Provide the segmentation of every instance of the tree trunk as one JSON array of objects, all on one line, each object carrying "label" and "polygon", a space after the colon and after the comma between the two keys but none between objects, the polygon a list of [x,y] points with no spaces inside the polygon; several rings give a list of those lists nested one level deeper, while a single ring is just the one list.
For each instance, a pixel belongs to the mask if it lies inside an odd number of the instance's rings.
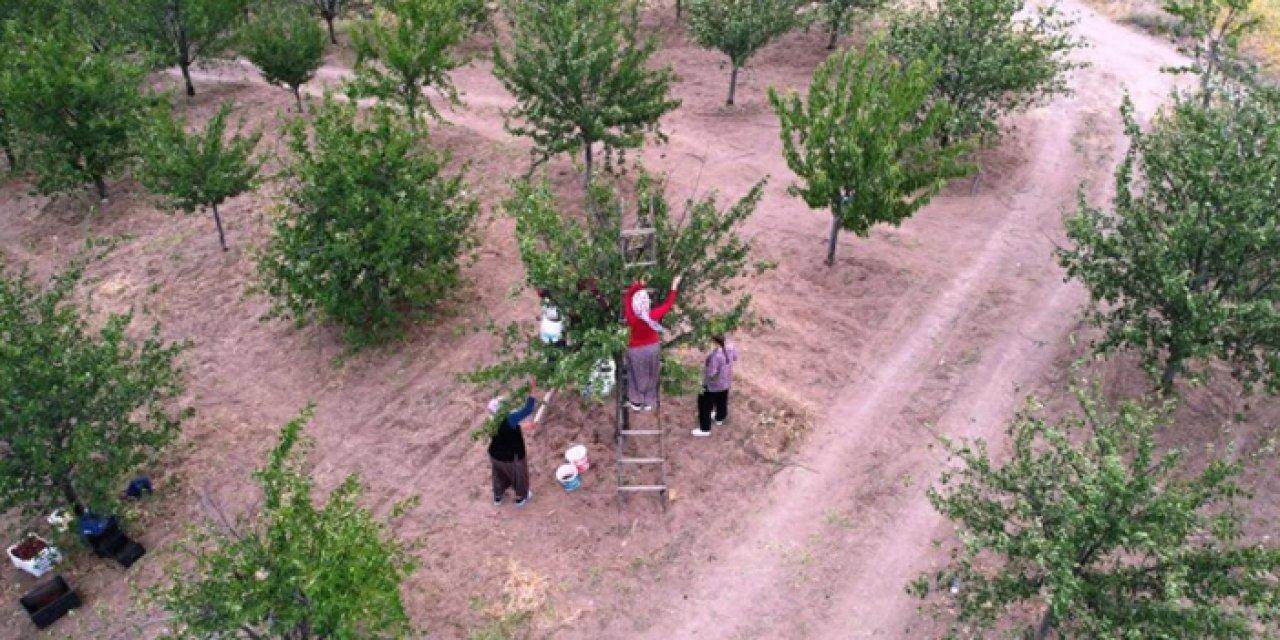
[{"label": "tree trunk", "polygon": [[418,124],[416,116],[417,110],[417,86],[405,87],[405,101],[406,111],[412,127],[416,132]]},{"label": "tree trunk", "polygon": [[334,23],[335,16],[329,12],[325,12],[321,14],[327,24],[329,36],[332,44],[337,45],[338,43],[335,32]]},{"label": "tree trunk", "polygon": [[179,63],[185,82],[187,95],[190,97],[195,95],[195,90],[190,75],[189,68],[191,64],[190,52],[190,48],[186,33],[185,28],[180,26],[178,31]]},{"label": "tree trunk", "polygon": [[1166,362],[1166,365],[1161,375],[1160,388],[1162,395],[1167,396],[1171,395],[1174,391],[1174,382],[1181,369],[1182,360],[1174,354],[1172,352]]},{"label": "tree trunk", "polygon": [[189,64],[182,64],[181,67],[182,74],[184,78],[186,94],[190,97],[195,95],[195,90],[189,72]]},{"label": "tree trunk", "polygon": [[65,499],[70,505],[75,515],[79,516],[85,513],[85,509],[73,485],[68,477],[64,477],[61,481],[61,490]]},{"label": "tree trunk", "polygon": [[589,191],[593,174],[593,163],[592,144],[590,141],[584,140],[584,159],[585,165],[584,190]]},{"label": "tree trunk", "polygon": [[682,0],[676,0],[676,16],[679,20],[682,16]]},{"label": "tree trunk", "polygon": [[832,19],[830,26],[830,38],[826,48],[828,50],[833,50],[836,48],[839,34],[839,17]]},{"label": "tree trunk", "polygon": [[107,202],[109,198],[108,190],[103,177],[99,175],[93,176],[93,180],[101,202]]},{"label": "tree trunk", "polygon": [[225,237],[222,222],[216,204],[212,206],[212,211],[216,226],[220,245],[223,251],[227,251],[227,246],[225,242]]},{"label": "tree trunk", "polygon": [[730,106],[734,105],[734,100],[736,85],[736,81],[739,68],[737,65],[733,65],[732,67],[729,91],[726,106]]},{"label": "tree trunk", "polygon": [[300,93],[300,87],[294,86],[292,89],[296,102],[299,114],[305,113],[303,104]]},{"label": "tree trunk", "polygon": [[1052,625],[1051,610],[1046,608],[1041,620],[1037,626],[1035,633],[1035,640],[1046,640],[1052,630]]},{"label": "tree trunk", "polygon": [[830,232],[826,262],[827,267],[833,266],[838,236],[840,229],[840,216],[833,212],[832,217],[833,218]]},{"label": "tree trunk", "polygon": [[9,174],[16,174],[18,169],[16,156],[11,148],[8,144],[4,144],[3,147],[4,154],[9,166]]}]

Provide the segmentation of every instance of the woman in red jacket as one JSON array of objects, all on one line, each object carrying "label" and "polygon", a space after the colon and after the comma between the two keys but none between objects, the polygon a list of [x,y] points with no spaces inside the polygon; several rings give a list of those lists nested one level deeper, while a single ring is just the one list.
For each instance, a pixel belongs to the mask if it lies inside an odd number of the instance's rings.
[{"label": "woman in red jacket", "polygon": [[660,346],[662,334],[666,331],[659,322],[674,304],[680,279],[678,275],[674,280],[666,300],[658,307],[652,308],[648,292],[643,289],[644,283],[635,281],[626,291],[624,299],[624,315],[630,330],[630,338],[626,358],[628,404],[632,410],[650,410],[657,404],[660,375]]}]

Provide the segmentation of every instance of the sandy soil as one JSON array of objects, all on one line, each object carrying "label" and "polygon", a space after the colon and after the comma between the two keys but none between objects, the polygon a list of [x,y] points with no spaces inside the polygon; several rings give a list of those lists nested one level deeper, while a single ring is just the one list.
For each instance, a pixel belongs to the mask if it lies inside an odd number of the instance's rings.
[{"label": "sandy soil", "polygon": [[[510,221],[496,215],[483,221],[483,243],[454,304],[393,348],[346,355],[332,328],[259,322],[266,301],[245,295],[275,184],[229,203],[224,212],[232,252],[219,252],[210,220],[156,212],[135,184],[121,183],[111,205],[87,218],[80,201],[31,198],[20,183],[0,184],[0,256],[44,274],[67,259],[86,232],[130,237],[91,273],[85,295],[99,311],[137,310],[139,326],[158,320],[170,339],[192,339],[189,400],[199,412],[161,477],[163,494],[140,513],[139,538],[157,552],[130,573],[127,590],[119,572],[86,557],[66,569],[91,606],[54,630],[77,638],[145,638],[164,626],[155,612],[130,605],[132,592],[157,580],[169,545],[216,504],[232,514],[249,512],[259,500],[249,478],[280,425],[309,401],[316,401],[314,468],[322,489],[358,472],[367,486],[366,504],[379,512],[414,494],[422,501],[394,526],[401,536],[423,538],[422,567],[403,590],[415,620],[435,638],[461,638],[486,630],[496,637],[916,638],[928,628],[902,587],[942,558],[936,545],[949,531],[923,498],[943,459],[929,446],[934,433],[995,438],[1027,390],[1061,393],[1068,363],[1082,352],[1069,341],[1085,294],[1064,282],[1050,255],[1081,179],[1101,198],[1123,141],[1117,109],[1124,91],[1149,116],[1171,86],[1157,69],[1175,60],[1169,48],[1072,5],[1092,46],[1081,55],[1094,64],[1073,82],[1078,94],[1016,118],[1000,147],[985,154],[982,181],[958,184],[901,229],[877,229],[869,239],[843,238],[834,269],[821,264],[827,218],[784,194],[792,176],[781,159],[776,124],[763,98],[766,86],[797,87],[824,56],[822,33],[796,33],[766,49],[741,78],[737,107],[723,107],[728,71],[718,55],[691,46],[666,9],[646,15],[646,25],[665,40],[660,58],[677,69],[682,107],[663,122],[671,143],[645,150],[647,165],[670,172],[673,199],[714,190],[731,199],[769,175],[768,193],[747,229],[762,256],[780,265],[752,286],[759,310],[777,326],[738,337],[743,355],[732,423],[718,438],[691,441],[691,402],[676,399],[666,408],[674,502],[665,514],[643,498],[615,508],[609,414],[561,401],[530,441],[536,501],[523,511],[488,504],[485,450],[466,436],[484,401],[484,392],[458,382],[456,376],[490,360],[495,340],[478,329],[490,320],[532,319],[536,306],[531,293],[514,302],[505,294],[521,280]],[[466,106],[451,110],[431,138],[469,168],[477,196],[491,207],[528,166],[527,144],[504,133],[500,110],[512,102],[481,60],[454,74]],[[274,132],[293,104],[288,92],[263,85],[246,65],[202,69],[187,112],[198,123],[231,98],[282,154]],[[1204,390],[1183,408],[1182,420],[1201,429],[1170,440],[1184,445],[1218,429],[1244,402],[1222,390]],[[594,465],[578,493],[563,494],[551,475],[565,445],[586,442]],[[1131,361],[1106,365],[1118,391],[1139,388]],[[33,637],[31,626],[16,612],[0,619],[0,637]],[[348,61],[338,52],[309,91],[341,81]],[[576,173],[563,158],[548,167],[554,183],[571,192]],[[1264,427],[1239,436],[1258,446],[1278,414],[1263,403]],[[33,582],[10,568],[3,587],[6,600]],[[1260,494],[1275,495],[1275,475],[1258,477]],[[1265,498],[1259,512],[1278,512]]]}]

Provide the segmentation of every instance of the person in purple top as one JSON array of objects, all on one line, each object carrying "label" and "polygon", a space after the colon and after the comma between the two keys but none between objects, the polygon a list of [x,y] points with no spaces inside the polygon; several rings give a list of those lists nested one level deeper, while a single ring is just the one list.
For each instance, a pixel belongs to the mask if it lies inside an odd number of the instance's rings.
[{"label": "person in purple top", "polygon": [[[535,406],[536,382],[531,379],[529,383],[529,395],[520,409],[509,412],[498,427],[492,438],[488,450],[491,459],[493,492],[495,506],[500,506],[508,488],[513,489],[516,497],[515,506],[524,506],[533,495],[529,485],[529,477],[525,444],[521,425],[533,414]],[[489,414],[495,417],[502,407],[502,398],[493,398],[488,405]]]},{"label": "person in purple top", "polygon": [[715,335],[712,339],[717,347],[706,358],[704,364],[704,380],[703,389],[697,399],[699,426],[692,431],[692,435],[701,437],[710,436],[713,419],[717,426],[722,425],[728,416],[728,400],[731,383],[733,366],[737,359],[737,352],[733,343],[727,341],[723,335]]}]

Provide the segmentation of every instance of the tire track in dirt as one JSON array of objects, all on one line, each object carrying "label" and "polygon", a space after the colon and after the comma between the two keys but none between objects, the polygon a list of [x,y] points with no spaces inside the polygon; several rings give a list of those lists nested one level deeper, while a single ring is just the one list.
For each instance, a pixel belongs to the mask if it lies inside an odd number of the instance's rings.
[{"label": "tire track in dirt", "polygon": [[[942,461],[930,448],[931,429],[910,420],[916,404],[938,402],[937,433],[998,441],[1006,420],[1021,402],[1020,386],[1038,380],[1060,354],[1085,294],[1063,281],[1051,255],[1054,238],[1061,238],[1060,210],[1072,206],[1079,179],[1090,178],[1094,199],[1103,194],[1095,185],[1107,185],[1115,157],[1090,169],[1072,148],[1098,124],[1085,116],[1106,112],[1108,141],[1117,149],[1125,145],[1115,114],[1122,92],[1117,77],[1133,86],[1140,113],[1149,114],[1171,84],[1158,68],[1177,61],[1167,47],[1068,4],[1083,17],[1078,29],[1093,45],[1084,55],[1094,66],[1077,74],[1078,97],[1061,99],[1027,118],[1034,132],[1033,164],[1003,217],[978,252],[957,273],[912,325],[878,340],[868,377],[843,390],[810,441],[805,466],[782,473],[767,491],[768,501],[740,535],[710,550],[711,563],[695,566],[687,583],[665,585],[653,608],[613,622],[602,635],[617,638],[849,638],[918,636],[916,603],[903,592],[904,585],[937,557],[929,542],[946,533],[950,526],[932,511],[923,493]],[[1007,206],[996,194],[938,200],[931,215],[961,215],[966,211]],[[942,361],[971,345],[979,349],[979,364],[940,385],[933,384]]]}]

